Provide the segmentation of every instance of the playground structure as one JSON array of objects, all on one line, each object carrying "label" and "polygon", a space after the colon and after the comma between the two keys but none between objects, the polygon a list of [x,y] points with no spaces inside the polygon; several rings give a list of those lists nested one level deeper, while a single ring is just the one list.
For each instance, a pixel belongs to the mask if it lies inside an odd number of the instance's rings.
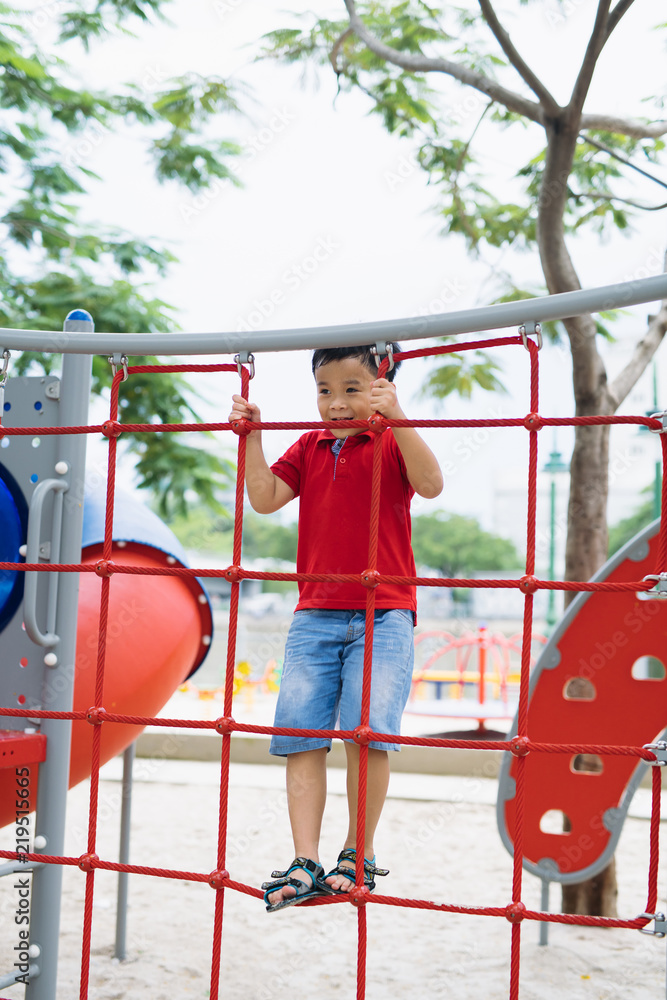
[{"label": "playground structure", "polygon": [[[254,360],[248,352],[374,342],[387,370],[387,342],[518,325],[520,333],[477,342],[402,352],[402,360],[496,345],[525,351],[531,372],[528,415],[491,420],[389,421],[372,416],[368,422],[348,422],[376,433],[376,456],[381,433],[391,426],[505,426],[530,435],[526,568],[521,580],[399,580],[421,586],[514,588],[525,609],[516,729],[509,741],[402,737],[371,733],[368,725],[372,660],[372,641],[381,467],[376,461],[371,497],[368,569],[361,576],[367,590],[367,623],[361,725],[353,732],[333,731],[331,737],[353,739],[360,745],[360,786],[357,856],[363,858],[367,749],[370,739],[449,749],[501,750],[511,757],[514,827],[511,899],[504,906],[470,906],[369,894],[363,885],[363,867],[358,866],[355,887],[348,896],[322,898],[309,905],[355,905],[359,931],[357,998],[365,996],[368,905],[396,905],[452,913],[471,913],[507,920],[511,926],[510,1000],[519,996],[522,923],[526,920],[629,929],[661,934],[666,919],[656,912],[657,896],[660,769],[654,765],[648,888],[637,915],[619,918],[568,915],[529,910],[521,899],[528,760],[537,771],[546,759],[584,754],[616,757],[655,765],[667,761],[663,744],[644,745],[655,738],[654,718],[633,735],[636,741],[619,745],[615,731],[606,743],[576,742],[564,742],[558,732],[549,743],[528,735],[533,594],[539,589],[565,589],[589,594],[592,609],[599,593],[645,594],[663,622],[661,595],[667,575],[667,530],[661,531],[647,560],[650,572],[620,580],[560,582],[540,580],[534,575],[537,460],[539,429],[589,420],[634,423],[662,433],[663,421],[657,417],[550,418],[539,415],[539,321],[667,297],[667,278],[663,276],[624,285],[514,303],[449,315],[327,329],[253,334],[253,342],[228,365],[130,366],[122,353],[177,355],[181,346],[191,354],[220,353],[224,348],[220,335],[93,334],[90,319],[78,313],[67,318],[65,342],[53,345],[53,335],[32,331],[0,331],[0,349],[65,349],[60,427],[41,427],[41,434],[58,439],[57,463],[69,477],[65,489],[51,488],[56,496],[75,487],[84,465],[74,454],[87,433],[105,434],[109,441],[109,468],[102,550],[96,561],[81,561],[80,504],[72,503],[57,547],[51,540],[51,561],[38,562],[40,539],[29,531],[25,564],[15,558],[0,562],[0,572],[26,575],[33,588],[38,575],[58,580],[57,602],[46,602],[37,619],[46,623],[52,657],[44,664],[51,682],[30,705],[17,699],[13,685],[0,673],[0,714],[14,727],[12,767],[41,760],[33,851],[0,851],[7,862],[1,873],[33,872],[27,1000],[54,1000],[56,983],[59,900],[58,872],[67,864],[85,872],[85,900],[81,955],[81,1000],[87,999],[91,956],[92,907],[98,869],[209,884],[215,894],[210,990],[212,1000],[220,995],[223,904],[227,890],[260,897],[262,892],[238,880],[225,868],[230,744],[236,732],[270,732],[270,728],[237,723],[232,716],[239,587],[241,579],[299,580],[297,573],[263,573],[246,570],[241,566],[245,434],[254,424],[131,425],[134,432],[233,431],[239,436],[233,562],[229,567],[203,571],[175,564],[128,560],[113,545],[116,442],[124,427],[118,420],[118,397],[124,379],[135,372],[203,370],[232,373],[246,399]],[[219,733],[221,758],[220,807],[217,854],[207,871],[163,869],[102,859],[95,853],[102,736],[105,727],[134,727],[149,725],[209,729]],[[232,585],[228,652],[222,716],[212,721],[163,719],[124,713],[108,702],[105,684],[111,594],[119,579],[137,575],[181,579],[200,576],[224,576]],[[81,857],[64,857],[62,851],[71,723],[91,726],[91,786],[87,851]],[[100,579],[100,629],[92,703],[85,710],[72,709],[77,577],[89,574]],[[115,368],[109,417],[102,425],[86,425],[88,354],[108,351]],[[36,437],[36,427],[27,421],[1,430],[12,446],[21,437]],[[264,430],[321,428],[321,422],[263,423]],[[588,649],[596,636],[587,634]]]},{"label": "playground structure", "polygon": [[[415,638],[415,647],[426,644],[436,648],[414,672],[411,696],[406,709],[409,714],[437,717],[469,719],[477,722],[479,731],[483,733],[487,720],[508,720],[514,717],[518,703],[518,692],[521,675],[521,657],[523,637],[520,633],[507,637],[499,632],[490,633],[485,625],[480,625],[476,632],[468,630],[458,637],[446,631],[432,630],[422,633]],[[544,636],[534,633],[530,638],[531,645],[547,642]],[[530,654],[529,669],[534,665],[535,656]],[[430,690],[434,689],[435,697],[429,697]]]}]

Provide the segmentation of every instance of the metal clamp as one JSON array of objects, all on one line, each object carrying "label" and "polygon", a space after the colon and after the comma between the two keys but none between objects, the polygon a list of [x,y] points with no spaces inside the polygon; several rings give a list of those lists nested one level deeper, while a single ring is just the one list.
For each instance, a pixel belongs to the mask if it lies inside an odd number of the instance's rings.
[{"label": "metal clamp", "polygon": [[112,377],[115,377],[119,366],[122,366],[123,375],[122,382],[127,381],[129,376],[128,373],[128,358],[125,354],[116,353],[108,357],[112,372]]},{"label": "metal clamp", "polygon": [[663,913],[642,913],[638,915],[637,919],[647,919],[655,921],[655,927],[651,929],[647,927],[638,928],[641,933],[662,938],[667,937],[667,922]]},{"label": "metal clamp", "polygon": [[389,363],[387,371],[391,371],[394,367],[393,348],[393,343],[389,342],[382,342],[378,341],[375,346],[371,347],[370,350],[375,359],[376,366],[379,368],[384,357],[387,357]]},{"label": "metal clamp", "polygon": [[11,356],[10,350],[4,349],[2,353],[3,364],[0,373],[0,386],[4,387],[8,379],[8,367]]},{"label": "metal clamp", "polygon": [[655,743],[643,745],[643,749],[651,751],[656,756],[656,760],[643,762],[651,766],[663,766],[667,765],[667,741],[658,741]]},{"label": "metal clamp", "polygon": [[524,348],[528,350],[528,335],[536,334],[537,339],[537,349],[541,350],[543,343],[541,324],[538,322],[528,321],[517,328],[520,336],[521,336]]},{"label": "metal clamp", "polygon": [[[65,480],[47,479],[38,484],[33,492],[30,502],[26,548],[26,562],[34,564],[38,562],[40,555],[40,540],[42,513],[45,499],[53,491],[56,495],[54,500],[51,548],[51,561],[57,562],[60,556],[60,540],[62,520],[63,494],[70,486]],[[24,621],[26,633],[33,642],[43,647],[52,648],[60,642],[60,638],[55,632],[58,574],[49,573],[47,612],[47,632],[43,634],[37,623],[37,590],[39,571],[25,572],[24,597]]]},{"label": "metal clamp", "polygon": [[249,364],[249,378],[252,379],[255,375],[255,359],[253,354],[245,350],[234,356],[235,363],[236,361],[239,377],[242,377],[243,364]]},{"label": "metal clamp", "polygon": [[658,574],[652,574],[646,575],[643,579],[643,581],[655,581],[655,587],[649,591],[645,592],[647,596],[658,598],[663,598],[667,597],[667,573],[662,573]]},{"label": "metal clamp", "polygon": [[662,424],[662,428],[658,429],[649,426],[648,430],[652,433],[659,434],[663,434],[667,432],[667,410],[664,410],[648,414],[653,419],[660,420]]}]

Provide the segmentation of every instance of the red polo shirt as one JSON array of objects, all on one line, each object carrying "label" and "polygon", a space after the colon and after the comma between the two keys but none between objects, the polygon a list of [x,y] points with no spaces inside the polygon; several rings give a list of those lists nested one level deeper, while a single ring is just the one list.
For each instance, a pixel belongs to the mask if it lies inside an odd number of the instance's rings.
[{"label": "red polo shirt", "polygon": [[[331,450],[335,439],[329,429],[305,433],[270,469],[300,497],[297,563],[297,572],[361,574],[368,566],[371,484],[372,476],[373,434],[365,431],[346,438],[337,457]],[[391,575],[416,576],[411,542],[410,504],[414,491],[408,480],[404,461],[392,432],[387,429],[382,435],[382,465],[378,557],[378,571]],[[351,609],[366,608],[367,589],[361,583],[301,581],[299,585],[300,599],[297,608]],[[376,590],[376,608],[409,608],[416,613],[416,587],[382,583]]]}]

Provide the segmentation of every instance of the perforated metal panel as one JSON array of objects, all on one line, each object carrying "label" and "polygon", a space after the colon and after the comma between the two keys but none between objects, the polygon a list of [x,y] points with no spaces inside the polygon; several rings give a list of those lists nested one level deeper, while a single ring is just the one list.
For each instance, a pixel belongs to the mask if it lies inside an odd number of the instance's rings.
[{"label": "perforated metal panel", "polygon": [[[48,649],[31,641],[23,626],[23,573],[19,577],[15,590],[21,598],[19,606],[0,632],[0,704],[10,708],[24,705],[41,708],[42,690],[45,674],[49,669],[43,661]],[[35,488],[42,481],[61,478],[55,468],[58,458],[58,438],[54,435],[34,434],[0,438],[0,477],[9,491],[21,515],[23,537],[21,542],[26,543],[27,513]],[[4,427],[54,427],[60,423],[60,380],[54,376],[28,377],[10,377],[5,389],[3,423]],[[52,494],[45,499],[40,534],[40,562],[50,562],[54,498]],[[46,629],[48,591],[57,581],[51,581],[52,574],[40,574],[37,589],[36,618],[42,629]],[[27,723],[24,719],[5,718],[2,723],[4,729],[24,729]]]}]

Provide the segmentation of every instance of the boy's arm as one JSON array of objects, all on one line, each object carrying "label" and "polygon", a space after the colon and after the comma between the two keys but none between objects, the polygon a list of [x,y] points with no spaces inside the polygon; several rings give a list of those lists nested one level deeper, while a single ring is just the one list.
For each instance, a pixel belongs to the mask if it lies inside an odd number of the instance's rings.
[{"label": "boy's arm", "polygon": [[[264,456],[261,439],[261,431],[253,430],[246,436],[246,485],[248,498],[253,509],[258,513],[264,514],[271,513],[285,506],[295,495],[294,491],[281,479],[272,472]],[[234,394],[232,411],[229,416],[229,423],[244,418],[256,423],[261,421],[259,407]]]},{"label": "boy's arm", "polygon": [[[408,479],[415,492],[424,498],[434,498],[440,494],[444,484],[442,474],[436,457],[414,428],[394,428],[392,430],[404,460]],[[371,409],[390,419],[407,419],[398,402],[395,386],[385,378],[374,381],[371,390]]]}]

